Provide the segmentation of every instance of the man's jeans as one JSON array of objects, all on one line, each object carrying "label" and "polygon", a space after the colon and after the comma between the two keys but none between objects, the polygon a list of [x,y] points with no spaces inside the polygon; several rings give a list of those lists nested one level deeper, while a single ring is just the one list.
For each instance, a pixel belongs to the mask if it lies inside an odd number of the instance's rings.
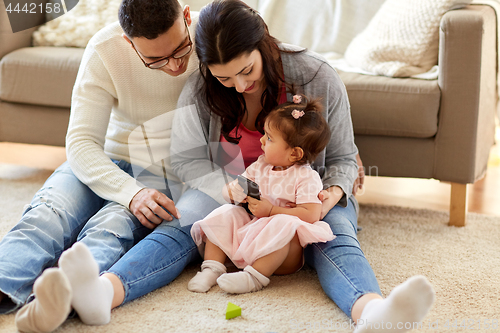
[{"label": "man's jeans", "polygon": [[[8,313],[23,305],[32,291],[34,282],[44,269],[56,265],[61,253],[78,240],[87,245],[99,266],[100,271],[106,270],[111,266],[136,243],[150,233],[127,208],[115,202],[103,200],[84,184],[80,182],[66,162],[55,171],[36,194],[30,204],[26,207],[21,219],[14,227],[0,242],[0,290],[7,295],[0,305],[0,313]],[[119,168],[132,175],[132,166],[124,161],[115,161]],[[163,193],[172,198],[169,188],[162,179],[163,185]],[[155,178],[145,171],[149,178]]]},{"label": "man's jeans", "polygon": [[333,240],[325,243],[316,243],[308,245],[305,250],[306,262],[316,270],[322,287],[325,292],[347,316],[351,317],[352,307],[358,298],[368,293],[375,293],[381,295],[377,280],[372,269],[360,247],[357,237],[357,200],[351,196],[347,207],[335,206],[322,220],[329,224],[333,233],[337,237]]}]

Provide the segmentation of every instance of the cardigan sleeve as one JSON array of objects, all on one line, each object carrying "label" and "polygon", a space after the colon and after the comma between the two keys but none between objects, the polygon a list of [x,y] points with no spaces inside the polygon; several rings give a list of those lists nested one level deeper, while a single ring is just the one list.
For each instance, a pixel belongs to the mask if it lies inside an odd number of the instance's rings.
[{"label": "cardigan sleeve", "polygon": [[325,83],[326,90],[324,99],[326,104],[325,110],[327,119],[331,132],[331,138],[325,150],[324,171],[322,175],[323,187],[326,189],[332,186],[338,186],[343,189],[344,194],[338,203],[343,207],[347,206],[347,201],[352,192],[353,183],[356,179],[358,170],[356,159],[358,151],[354,141],[354,135],[347,92],[343,83],[335,70],[328,65],[324,65],[327,79]]},{"label": "cardigan sleeve", "polygon": [[186,83],[180,96],[173,123],[171,145],[171,166],[178,177],[192,188],[202,191],[221,204],[227,203],[222,196],[222,190],[225,184],[233,180],[216,162],[216,152],[219,145],[219,141],[210,140],[209,130],[211,122],[217,122],[218,118],[210,114],[198,92],[199,83],[201,79],[199,72],[194,72]]},{"label": "cardigan sleeve", "polygon": [[354,135],[347,92],[344,85],[336,71],[326,61],[322,56],[310,51],[296,53],[282,53],[283,65],[285,72],[285,78],[303,89],[305,95],[311,98],[318,98],[323,106],[323,111],[331,132],[331,136],[326,148],[316,159],[313,164],[313,168],[321,175],[324,190],[337,185],[344,191],[344,196],[340,199],[339,205],[346,207],[348,198],[352,193],[352,188],[358,172],[356,157],[358,151],[354,141]]}]

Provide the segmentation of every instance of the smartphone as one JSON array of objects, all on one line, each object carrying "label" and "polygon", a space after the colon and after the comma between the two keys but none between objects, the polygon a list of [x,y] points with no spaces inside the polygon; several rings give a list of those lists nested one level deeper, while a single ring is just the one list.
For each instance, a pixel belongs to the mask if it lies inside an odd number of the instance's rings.
[{"label": "smartphone", "polygon": [[[258,184],[243,176],[239,175],[237,176],[238,182],[238,183],[243,189],[247,195],[253,198],[260,200],[260,195],[259,188]],[[250,215],[254,215],[253,214],[248,207],[248,203],[242,203],[241,205]]]},{"label": "smartphone", "polygon": [[251,180],[241,175],[237,175],[239,185],[241,186],[247,195],[253,198],[260,200],[260,193],[258,184],[257,184]]}]

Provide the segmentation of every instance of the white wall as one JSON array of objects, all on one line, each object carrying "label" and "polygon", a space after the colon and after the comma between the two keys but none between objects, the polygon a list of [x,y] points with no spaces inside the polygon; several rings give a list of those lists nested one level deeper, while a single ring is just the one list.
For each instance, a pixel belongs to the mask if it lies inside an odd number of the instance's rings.
[{"label": "white wall", "polygon": [[[209,0],[179,0],[180,3],[189,5],[191,10],[198,11],[205,5],[210,2],[212,2]],[[244,0],[248,5],[257,10],[258,0]]]}]

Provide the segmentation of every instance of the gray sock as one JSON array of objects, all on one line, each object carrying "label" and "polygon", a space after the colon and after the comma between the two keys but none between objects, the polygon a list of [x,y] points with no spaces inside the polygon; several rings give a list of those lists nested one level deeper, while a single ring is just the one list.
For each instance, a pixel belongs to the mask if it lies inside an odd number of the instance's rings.
[{"label": "gray sock", "polygon": [[262,274],[249,265],[245,267],[243,271],[238,272],[234,273],[230,273],[221,275],[217,280],[219,287],[223,290],[229,293],[233,293],[238,294],[252,292],[260,290],[264,287],[268,285],[270,281],[267,277]]},{"label": "gray sock", "polygon": [[189,281],[188,286],[188,290],[195,292],[207,292],[210,288],[216,284],[217,278],[226,272],[226,268],[224,264],[213,260],[205,260],[201,266],[201,272],[197,272],[197,274]]},{"label": "gray sock", "polygon": [[34,287],[35,299],[21,308],[17,313],[15,319],[16,325],[19,331],[24,332],[51,332],[58,328],[66,319],[71,310],[71,305],[72,291],[70,283],[64,273],[59,268],[50,268],[45,270],[39,278],[35,282]]}]

